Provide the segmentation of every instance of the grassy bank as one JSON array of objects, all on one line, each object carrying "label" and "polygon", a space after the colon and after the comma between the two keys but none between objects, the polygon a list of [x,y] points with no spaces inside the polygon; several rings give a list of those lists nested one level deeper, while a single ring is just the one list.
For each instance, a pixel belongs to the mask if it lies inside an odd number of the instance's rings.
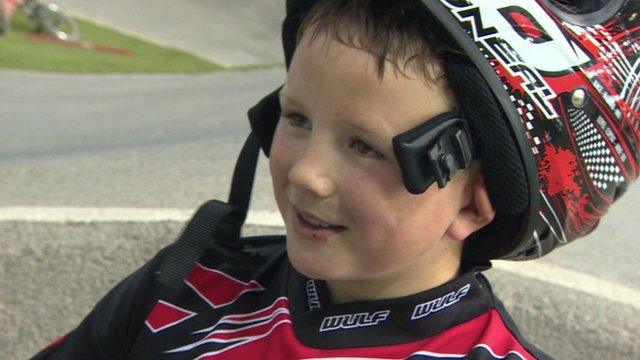
[{"label": "grassy bank", "polygon": [[203,72],[221,70],[220,66],[179,50],[158,46],[104,27],[99,26],[85,21],[78,20],[81,42],[119,49],[132,51],[132,56],[126,56],[38,41],[30,38],[29,34],[35,31],[37,25],[25,16],[22,12],[18,11],[12,20],[12,28],[10,33],[4,36],[0,36],[0,68],[4,68],[63,72],[96,73],[130,73]]}]

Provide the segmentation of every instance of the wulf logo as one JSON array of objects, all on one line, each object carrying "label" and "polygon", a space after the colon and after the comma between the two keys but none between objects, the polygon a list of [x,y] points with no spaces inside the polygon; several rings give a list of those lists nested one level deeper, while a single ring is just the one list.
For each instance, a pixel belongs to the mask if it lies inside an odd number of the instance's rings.
[{"label": "wulf logo", "polygon": [[446,308],[451,306],[460,301],[460,299],[467,295],[470,288],[470,284],[467,284],[458,290],[454,292],[453,291],[439,298],[417,305],[414,309],[413,314],[411,319],[414,320],[426,317],[436,312],[438,312]]},{"label": "wulf logo", "polygon": [[309,310],[313,311],[321,308],[321,304],[319,298],[314,280],[312,279],[311,279],[307,281],[306,286],[308,300]]},{"label": "wulf logo", "polygon": [[319,330],[321,332],[331,331],[339,329],[348,329],[371,326],[374,326],[386,320],[390,314],[390,310],[385,310],[372,313],[366,312],[353,314],[349,314],[326,317],[323,320]]}]

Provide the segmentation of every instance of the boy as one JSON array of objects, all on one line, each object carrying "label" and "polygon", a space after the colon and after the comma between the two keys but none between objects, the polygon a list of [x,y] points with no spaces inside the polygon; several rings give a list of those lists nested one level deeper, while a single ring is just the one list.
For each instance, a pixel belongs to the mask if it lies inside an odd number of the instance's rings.
[{"label": "boy", "polygon": [[[544,359],[549,357],[523,340],[480,271],[490,267],[486,259],[540,257],[558,244],[579,236],[595,226],[593,207],[604,208],[591,197],[591,209],[581,200],[580,186],[588,186],[566,149],[557,148],[557,131],[544,138],[540,192],[530,174],[539,172],[528,143],[509,133],[509,123],[489,88],[491,73],[480,73],[465,54],[473,57],[458,33],[434,18],[446,10],[472,18],[474,7],[462,1],[446,1],[447,7],[432,2],[406,1],[347,1],[289,1],[283,36],[289,72],[283,89],[267,98],[250,113],[254,133],[268,156],[276,200],[287,228],[286,249],[269,239],[218,239],[193,267],[177,288],[159,286],[154,277],[167,271],[162,265],[172,251],[171,246],[111,291],[76,330],[41,352],[36,358],[229,359],[371,358],[400,359]],[[514,20],[532,44],[553,42],[552,35],[533,28],[539,4],[522,11],[510,6],[504,18]],[[601,183],[619,187],[637,176],[638,151],[621,135],[616,140],[627,156],[614,164],[629,177]],[[601,127],[606,127],[611,113],[586,103],[575,92],[570,100],[583,119],[590,119],[594,109],[603,111]],[[185,234],[210,233],[198,215],[186,228]],[[544,207],[535,200],[539,195],[555,204]],[[538,214],[545,221],[554,216],[557,223],[536,223]],[[525,105],[529,94],[514,92]],[[578,186],[567,193],[566,183]],[[493,30],[483,28],[485,39]],[[536,130],[537,122],[524,127]]]}]

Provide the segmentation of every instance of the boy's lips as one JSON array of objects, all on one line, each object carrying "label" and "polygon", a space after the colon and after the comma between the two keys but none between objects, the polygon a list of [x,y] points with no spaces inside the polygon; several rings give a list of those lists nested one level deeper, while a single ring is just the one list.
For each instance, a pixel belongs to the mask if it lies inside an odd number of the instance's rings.
[{"label": "boy's lips", "polygon": [[312,213],[305,211],[302,210],[295,206],[293,206],[294,210],[298,213],[306,220],[310,221],[314,223],[320,223],[333,226],[336,227],[342,227],[341,225],[333,223],[334,222],[327,221],[320,217],[312,214]]},{"label": "boy's lips", "polygon": [[[343,231],[347,228],[340,225],[335,225],[325,221],[309,213],[299,210],[295,207],[293,207],[294,212],[293,217],[293,226],[295,231],[302,236],[319,241],[326,241],[327,237]],[[317,223],[320,222],[331,226],[318,226],[311,223],[310,221]]]}]

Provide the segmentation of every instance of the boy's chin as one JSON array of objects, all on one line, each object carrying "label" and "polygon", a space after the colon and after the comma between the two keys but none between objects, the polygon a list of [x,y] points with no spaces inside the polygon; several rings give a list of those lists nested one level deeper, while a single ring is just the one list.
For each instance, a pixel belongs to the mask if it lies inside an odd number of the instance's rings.
[{"label": "boy's chin", "polygon": [[290,256],[289,261],[295,270],[304,276],[311,279],[327,281],[327,282],[336,281],[342,281],[361,280],[368,277],[364,275],[358,276],[358,273],[349,271],[346,267],[342,267],[329,260],[316,257],[315,259],[304,259],[300,257]]},{"label": "boy's chin", "polygon": [[289,261],[296,271],[309,278],[313,279],[330,281],[331,280],[350,280],[368,278],[372,275],[371,269],[357,268],[346,254],[338,253],[341,249],[329,249],[330,247],[310,245],[302,239],[300,239],[296,233],[291,236],[287,234],[286,246],[287,254]]},{"label": "boy's chin", "polygon": [[308,278],[321,280],[325,280],[332,277],[331,272],[327,269],[328,265],[325,263],[324,265],[316,263],[319,259],[313,259],[309,260],[302,256],[298,256],[294,255],[289,255],[289,260],[294,269],[304,276]]},{"label": "boy's chin", "polygon": [[339,278],[346,275],[338,273],[345,270],[341,267],[329,260],[320,256],[312,254],[300,254],[294,250],[292,251],[288,248],[288,257],[291,264],[296,271],[308,278],[320,280],[327,280]]}]

